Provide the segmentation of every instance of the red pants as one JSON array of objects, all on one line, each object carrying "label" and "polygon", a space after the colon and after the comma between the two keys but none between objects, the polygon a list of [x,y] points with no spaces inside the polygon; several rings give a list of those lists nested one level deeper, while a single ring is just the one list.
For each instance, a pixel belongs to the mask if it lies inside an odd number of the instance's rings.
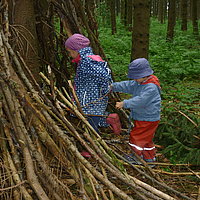
[{"label": "red pants", "polygon": [[147,121],[139,121],[135,120],[134,122],[134,126],[130,134],[130,139],[129,144],[135,153],[142,157],[144,158],[142,159],[153,159],[155,156],[156,150],[153,141],[154,134],[158,126],[159,122],[160,121],[155,121],[151,122]]}]

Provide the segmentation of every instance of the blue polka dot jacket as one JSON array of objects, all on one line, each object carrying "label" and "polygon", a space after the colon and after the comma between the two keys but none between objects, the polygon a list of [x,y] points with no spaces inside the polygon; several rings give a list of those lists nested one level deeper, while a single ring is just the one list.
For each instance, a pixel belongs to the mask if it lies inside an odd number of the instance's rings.
[{"label": "blue polka dot jacket", "polygon": [[104,115],[108,102],[108,97],[107,95],[109,91],[110,85],[112,81],[110,70],[107,65],[107,62],[103,61],[100,56],[96,55],[93,54],[91,47],[87,47],[80,50],[79,51],[80,57],[81,57],[77,68],[76,75],[74,80],[75,84],[75,90],[82,108],[84,114],[89,115]]}]

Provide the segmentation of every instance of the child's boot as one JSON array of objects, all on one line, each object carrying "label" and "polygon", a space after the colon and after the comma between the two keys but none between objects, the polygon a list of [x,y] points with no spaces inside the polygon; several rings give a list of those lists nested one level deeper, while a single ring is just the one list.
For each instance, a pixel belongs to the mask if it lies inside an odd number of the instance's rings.
[{"label": "child's boot", "polygon": [[141,165],[142,164],[137,158],[134,154],[127,154],[129,155],[125,155],[124,158],[130,163],[134,165]]},{"label": "child's boot", "polygon": [[106,120],[108,124],[110,124],[112,128],[114,133],[118,135],[121,133],[121,125],[119,117],[117,113],[113,113],[109,114]]},{"label": "child's boot", "polygon": [[148,164],[148,163],[152,163],[156,161],[156,158],[155,157],[151,159],[144,159],[146,163],[147,162],[148,166],[153,168],[154,167],[156,166],[153,164]]}]

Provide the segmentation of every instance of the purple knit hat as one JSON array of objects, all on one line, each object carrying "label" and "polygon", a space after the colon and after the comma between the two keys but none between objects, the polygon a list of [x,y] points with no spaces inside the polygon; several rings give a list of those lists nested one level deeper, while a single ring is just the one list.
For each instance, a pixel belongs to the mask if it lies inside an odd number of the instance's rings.
[{"label": "purple knit hat", "polygon": [[90,42],[90,40],[86,37],[80,34],[74,34],[68,38],[65,42],[65,48],[68,48],[75,51],[79,51],[81,49],[89,46]]},{"label": "purple knit hat", "polygon": [[151,68],[149,62],[144,58],[140,58],[133,60],[129,65],[128,78],[133,79],[139,79],[153,74],[154,72]]}]

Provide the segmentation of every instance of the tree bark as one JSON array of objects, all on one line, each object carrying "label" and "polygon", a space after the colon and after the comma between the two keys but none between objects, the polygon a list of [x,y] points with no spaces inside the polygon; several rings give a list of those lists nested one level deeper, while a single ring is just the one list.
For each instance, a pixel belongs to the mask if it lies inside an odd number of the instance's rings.
[{"label": "tree bark", "polygon": [[133,9],[133,0],[128,0],[127,5],[127,24],[126,22],[129,31],[132,31],[132,27],[133,15],[134,10]]},{"label": "tree bark", "polygon": [[143,57],[148,59],[149,41],[149,36],[150,16],[150,1],[148,0],[135,0],[134,3],[134,19],[133,24],[132,41],[132,45],[131,60],[134,59]]},{"label": "tree bark", "polygon": [[176,0],[176,20],[182,19],[181,18],[181,8],[180,4],[181,4],[180,0]]},{"label": "tree bark", "polygon": [[192,18],[193,30],[193,34],[196,36],[200,35],[199,34],[198,26],[197,11],[197,0],[192,0]]},{"label": "tree bark", "polygon": [[188,2],[187,4],[188,0],[181,0],[181,29],[182,31],[186,31],[187,29],[187,16]]},{"label": "tree bark", "polygon": [[40,64],[38,54],[38,39],[36,31],[36,22],[34,8],[34,1],[32,0],[19,0],[15,2],[14,10],[14,14],[13,18],[14,22],[13,21],[13,26],[15,29],[18,36],[18,37],[15,38],[15,42],[12,44],[17,44],[17,48],[33,74],[37,81],[38,81],[40,80],[39,75],[40,68],[39,70]]},{"label": "tree bark", "polygon": [[174,29],[176,21],[176,13],[175,15],[176,8],[175,10],[176,6],[176,0],[169,0],[169,7],[168,16],[168,20],[167,35],[166,40],[168,41],[172,41],[174,36]]},{"label": "tree bark", "polygon": [[85,3],[87,16],[89,25],[92,31],[98,39],[98,26],[97,22],[95,18],[96,17],[95,14],[95,8],[96,8],[94,0],[86,0]]},{"label": "tree bark", "polygon": [[117,33],[116,20],[116,7],[115,0],[109,0],[110,10],[111,16],[110,20],[111,18],[111,23],[112,35],[116,34]]},{"label": "tree bark", "polygon": [[158,15],[158,0],[152,0],[151,3],[152,11],[152,15],[153,17],[157,17]]},{"label": "tree bark", "polygon": [[121,0],[121,7],[120,11],[121,15],[120,16],[121,22],[124,26],[125,24],[125,12],[126,14],[125,9],[126,9],[125,4],[125,0]]},{"label": "tree bark", "polygon": [[160,23],[164,23],[164,0],[159,0],[159,5],[158,14],[158,18],[160,22]]}]

